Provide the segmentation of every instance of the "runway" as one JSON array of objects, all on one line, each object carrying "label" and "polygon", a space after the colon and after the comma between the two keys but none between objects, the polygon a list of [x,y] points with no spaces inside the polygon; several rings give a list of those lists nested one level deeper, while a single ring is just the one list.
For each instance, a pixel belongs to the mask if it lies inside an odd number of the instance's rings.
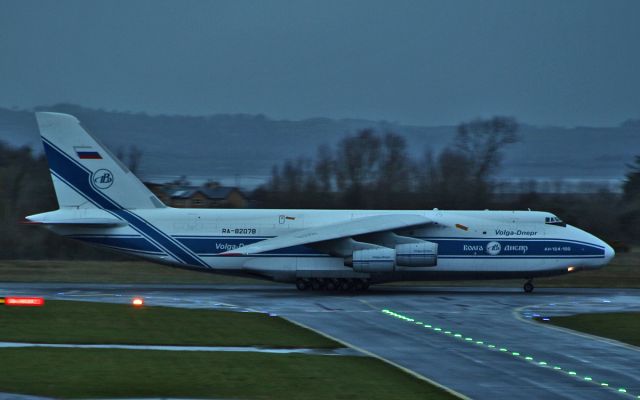
[{"label": "runway", "polygon": [[530,320],[533,315],[548,317],[586,312],[623,311],[640,311],[640,290],[610,289],[538,289],[532,294],[523,294],[521,290],[489,287],[455,288],[373,287],[369,292],[358,294],[315,292],[299,292],[288,285],[107,285],[69,284],[1,284],[0,295],[41,295],[49,299],[79,300],[128,303],[133,296],[143,296],[147,305],[160,305],[191,308],[216,308],[266,312],[284,317],[340,340],[360,350],[385,359],[471,398],[478,399],[609,399],[640,398],[640,348],[556,328]]}]

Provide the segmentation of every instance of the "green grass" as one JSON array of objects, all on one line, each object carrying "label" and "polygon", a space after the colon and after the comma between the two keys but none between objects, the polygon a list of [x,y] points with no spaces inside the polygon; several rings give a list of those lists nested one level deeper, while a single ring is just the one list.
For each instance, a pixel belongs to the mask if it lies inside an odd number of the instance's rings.
[{"label": "green grass", "polygon": [[584,314],[562,317],[552,317],[547,323],[582,332],[612,339],[627,343],[636,346],[640,346],[640,312],[622,312],[618,313],[602,313]]},{"label": "green grass", "polygon": [[0,376],[0,391],[66,398],[103,398],[138,397],[282,399],[452,399],[456,397],[373,358],[340,356],[279,355],[255,353],[221,353],[112,350],[61,349],[7,349],[0,352],[3,367]]},{"label": "green grass", "polygon": [[84,261],[46,260],[0,260],[0,282],[55,282],[78,283],[149,283],[204,284],[237,283],[262,284],[269,284],[269,281],[254,279],[221,275],[181,269],[143,261]]},{"label": "green grass", "polygon": [[149,307],[135,308],[129,305],[66,301],[47,301],[44,307],[0,307],[0,341],[39,342],[43,343],[124,344],[202,345],[221,346],[244,346],[331,348],[344,347],[338,343],[295,325],[281,318],[259,313],[244,313],[224,311],[162,307]]},{"label": "green grass", "polygon": [[[7,392],[66,398],[168,397],[191,398],[295,399],[451,399],[455,397],[444,391],[374,358],[367,357],[250,353],[91,349],[21,348],[17,349],[0,349],[0,392]],[[334,348],[342,345],[279,318],[262,314],[155,307],[134,308],[127,305],[64,301],[47,301],[44,307],[0,307],[0,341],[56,343],[152,344]]]}]

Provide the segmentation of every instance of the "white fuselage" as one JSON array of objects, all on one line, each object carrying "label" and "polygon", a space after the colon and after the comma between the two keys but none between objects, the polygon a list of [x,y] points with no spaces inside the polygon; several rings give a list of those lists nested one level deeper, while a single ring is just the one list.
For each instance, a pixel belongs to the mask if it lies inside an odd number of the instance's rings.
[{"label": "white fuselage", "polygon": [[[556,275],[583,269],[594,269],[606,265],[614,255],[613,250],[605,243],[591,234],[571,226],[561,226],[544,223],[550,213],[527,211],[447,211],[291,210],[229,210],[160,208],[156,209],[110,211],[95,209],[78,210],[63,209],[46,214],[56,213],[54,219],[117,217],[129,221],[128,225],[109,227],[50,226],[56,233],[78,240],[163,263],[214,272],[256,275],[282,281],[292,281],[298,278],[368,278],[375,282],[399,280],[532,278],[540,276]],[[435,222],[422,228],[400,230],[395,233],[438,244],[437,266],[428,267],[396,267],[392,272],[360,273],[345,265],[344,258],[331,256],[310,246],[297,246],[266,253],[235,257],[221,256],[220,253],[300,229],[322,226],[369,216],[395,214],[418,214],[429,218]]]}]

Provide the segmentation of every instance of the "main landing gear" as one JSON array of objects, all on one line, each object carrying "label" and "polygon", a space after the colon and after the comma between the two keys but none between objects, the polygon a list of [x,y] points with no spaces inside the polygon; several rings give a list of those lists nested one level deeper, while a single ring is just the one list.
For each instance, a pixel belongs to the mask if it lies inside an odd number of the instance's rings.
[{"label": "main landing gear", "polygon": [[369,281],[365,279],[334,278],[309,278],[311,279],[298,278],[296,281],[296,288],[301,291],[305,291],[310,289],[316,291],[324,290],[329,291],[364,291],[368,289],[370,285]]},{"label": "main landing gear", "polygon": [[526,281],[523,287],[525,293],[530,293],[534,290],[534,286],[532,280],[530,279],[531,280],[527,280],[527,283]]}]

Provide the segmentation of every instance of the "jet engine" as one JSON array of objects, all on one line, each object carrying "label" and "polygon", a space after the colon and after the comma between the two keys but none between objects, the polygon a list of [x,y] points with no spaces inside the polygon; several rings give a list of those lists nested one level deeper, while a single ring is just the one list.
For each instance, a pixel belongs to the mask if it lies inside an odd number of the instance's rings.
[{"label": "jet engine", "polygon": [[354,271],[361,272],[391,272],[394,270],[396,258],[396,253],[394,249],[388,248],[378,248],[374,249],[354,250],[351,260],[348,260],[344,263],[353,267]]},{"label": "jet engine", "polygon": [[421,242],[417,243],[412,243],[396,245],[395,248],[382,248],[355,250],[350,258],[345,259],[345,265],[350,266],[357,272],[391,272],[395,270],[395,266],[410,267],[429,267],[437,265],[437,252],[438,244],[430,242]]},{"label": "jet engine", "polygon": [[411,267],[429,267],[437,265],[437,255],[438,247],[437,243],[429,242],[423,242],[419,243],[402,244],[395,246],[396,256],[396,263],[398,266]]}]

